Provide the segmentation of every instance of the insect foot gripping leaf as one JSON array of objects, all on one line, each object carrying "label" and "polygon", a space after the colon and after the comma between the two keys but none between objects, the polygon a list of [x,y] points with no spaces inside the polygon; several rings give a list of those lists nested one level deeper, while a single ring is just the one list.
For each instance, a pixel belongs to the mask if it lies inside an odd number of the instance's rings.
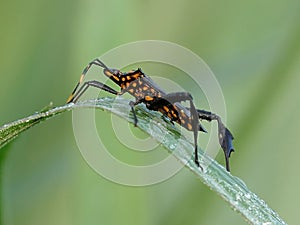
[{"label": "insect foot gripping leaf", "polygon": [[232,142],[234,138],[231,132],[225,127],[223,123],[222,123],[220,118],[217,119],[218,123],[219,137],[219,142],[224,152],[226,163],[226,167],[227,171],[230,171],[229,160],[229,158],[231,154],[234,150]]}]

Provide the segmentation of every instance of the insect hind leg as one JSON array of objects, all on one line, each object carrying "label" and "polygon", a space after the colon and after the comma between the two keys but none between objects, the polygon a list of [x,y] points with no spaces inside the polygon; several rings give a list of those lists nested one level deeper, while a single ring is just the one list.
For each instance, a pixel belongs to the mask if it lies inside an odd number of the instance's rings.
[{"label": "insect hind leg", "polygon": [[221,120],[220,116],[208,111],[202,110],[197,109],[197,112],[200,120],[201,119],[206,120],[210,122],[210,121],[215,120],[218,122],[218,130],[219,136],[218,134],[219,142],[224,152],[226,163],[226,170],[230,172],[229,158],[234,149],[232,142],[234,138],[231,132],[226,127]]}]

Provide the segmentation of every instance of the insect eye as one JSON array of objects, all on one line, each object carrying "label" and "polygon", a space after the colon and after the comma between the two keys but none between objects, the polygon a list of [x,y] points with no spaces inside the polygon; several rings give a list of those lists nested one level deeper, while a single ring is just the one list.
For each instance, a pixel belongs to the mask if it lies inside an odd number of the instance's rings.
[{"label": "insect eye", "polygon": [[115,75],[119,75],[120,74],[120,70],[113,70],[113,74]]}]

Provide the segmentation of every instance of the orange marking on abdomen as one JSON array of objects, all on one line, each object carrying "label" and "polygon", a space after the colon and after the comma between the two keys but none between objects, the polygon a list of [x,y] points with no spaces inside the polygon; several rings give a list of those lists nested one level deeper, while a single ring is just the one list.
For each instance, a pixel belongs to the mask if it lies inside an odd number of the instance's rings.
[{"label": "orange marking on abdomen", "polygon": [[163,106],[164,111],[169,112],[170,109],[166,106]]},{"label": "orange marking on abdomen", "polygon": [[149,96],[145,96],[145,100],[148,101],[152,101],[153,99],[153,97]]}]

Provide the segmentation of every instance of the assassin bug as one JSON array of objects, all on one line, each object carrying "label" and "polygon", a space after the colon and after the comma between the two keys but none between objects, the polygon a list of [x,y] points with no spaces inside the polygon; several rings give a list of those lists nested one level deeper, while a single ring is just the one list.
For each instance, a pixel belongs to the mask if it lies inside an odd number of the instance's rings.
[{"label": "assassin bug", "polygon": [[[220,117],[213,113],[203,110],[196,109],[191,94],[187,92],[181,92],[167,93],[160,88],[150,77],[143,73],[141,69],[134,70],[124,73],[117,69],[108,68],[105,64],[98,59],[96,59],[89,63],[84,69],[79,80],[72,93],[68,98],[67,103],[76,102],[89,87],[95,87],[103,90],[115,95],[121,95],[128,93],[135,97],[135,101],[130,101],[130,106],[133,114],[135,127],[138,122],[134,107],[143,102],[149,110],[159,111],[164,115],[169,118],[172,123],[175,122],[186,129],[194,132],[195,160],[196,165],[202,169],[199,163],[198,156],[198,149],[197,145],[198,131],[206,132],[200,123],[198,119],[209,121],[216,120],[218,123],[218,134],[219,142],[225,154],[226,166],[227,171],[230,171],[229,162],[229,158],[233,150],[232,140],[234,139],[232,134],[223,124]],[[83,82],[84,77],[93,64],[103,68],[103,73],[121,88],[119,92],[104,84],[98,81],[94,80],[84,82],[82,86],[78,89],[79,85]],[[191,106],[188,108],[179,103],[187,100]]]}]

